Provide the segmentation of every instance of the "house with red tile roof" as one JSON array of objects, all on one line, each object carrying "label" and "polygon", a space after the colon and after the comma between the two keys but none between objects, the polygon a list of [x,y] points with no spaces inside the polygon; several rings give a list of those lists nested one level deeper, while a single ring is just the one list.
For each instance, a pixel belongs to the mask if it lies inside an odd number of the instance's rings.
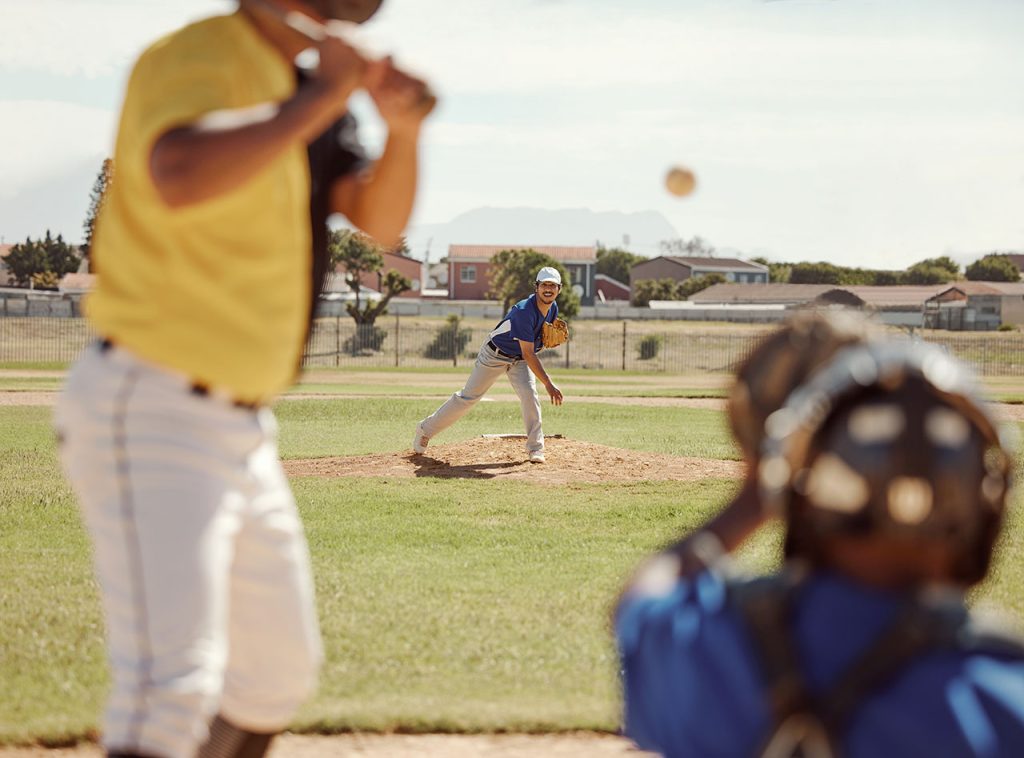
[{"label": "house with red tile roof", "polygon": [[563,287],[570,286],[578,293],[582,306],[593,305],[596,297],[596,281],[597,248],[593,246],[484,245],[450,245],[448,253],[448,274],[449,300],[487,300],[490,286],[491,258],[503,250],[531,249],[549,256],[562,265],[568,273],[570,282],[563,282]]},{"label": "house with red tile roof", "polygon": [[[423,263],[417,259],[391,252],[381,252],[384,264],[379,272],[364,274],[361,279],[361,287],[376,292],[381,292],[383,279],[389,271],[393,270],[397,271],[411,283],[411,289],[398,297],[407,298],[422,298],[422,291],[425,286]],[[345,281],[345,266],[339,264],[329,278],[326,287],[326,292],[346,293],[352,290]]]}]

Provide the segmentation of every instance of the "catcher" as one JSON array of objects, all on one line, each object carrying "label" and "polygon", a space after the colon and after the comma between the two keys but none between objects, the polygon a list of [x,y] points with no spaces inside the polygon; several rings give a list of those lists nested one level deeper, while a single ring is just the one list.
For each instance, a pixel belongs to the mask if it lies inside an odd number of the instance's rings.
[{"label": "catcher", "polygon": [[[964,367],[932,345],[875,342],[844,348],[791,394],[782,409],[768,417],[757,457],[758,478],[717,519],[651,560],[628,586],[617,608],[616,629],[623,663],[627,732],[641,747],[671,756],[903,756],[907,755],[1008,756],[1024,754],[1024,651],[1016,640],[983,629],[964,606],[964,591],[984,579],[1005,511],[1013,460]],[[723,554],[772,513],[785,522],[785,561],[781,572],[748,580],[732,577]],[[757,398],[769,397],[755,385],[748,387]]]},{"label": "catcher", "polygon": [[443,405],[417,425],[412,445],[414,452],[420,454],[425,452],[430,439],[453,424],[464,415],[480,400],[501,374],[506,374],[520,401],[527,438],[526,449],[531,463],[543,463],[545,459],[540,400],[537,393],[535,377],[541,380],[553,404],[562,405],[563,394],[549,377],[537,354],[540,349],[555,347],[568,340],[568,330],[564,321],[558,318],[557,297],[561,289],[561,276],[555,268],[543,267],[536,273],[534,294],[516,303],[488,336],[488,341],[481,346],[472,372],[463,389],[453,394]]}]

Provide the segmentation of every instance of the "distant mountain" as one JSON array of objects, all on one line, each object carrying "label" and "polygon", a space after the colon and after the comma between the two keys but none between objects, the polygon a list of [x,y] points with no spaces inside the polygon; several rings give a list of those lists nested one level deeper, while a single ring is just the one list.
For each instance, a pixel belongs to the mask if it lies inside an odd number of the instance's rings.
[{"label": "distant mountain", "polygon": [[678,233],[662,214],[652,211],[629,213],[615,212],[595,212],[588,209],[549,209],[525,208],[479,208],[461,214],[447,223],[420,225],[409,229],[407,237],[413,256],[420,259],[429,253],[429,261],[436,262],[446,255],[450,244],[469,244],[521,246],[538,245],[591,245],[599,242],[607,247],[622,247],[643,255],[657,255],[659,241],[679,237]]}]

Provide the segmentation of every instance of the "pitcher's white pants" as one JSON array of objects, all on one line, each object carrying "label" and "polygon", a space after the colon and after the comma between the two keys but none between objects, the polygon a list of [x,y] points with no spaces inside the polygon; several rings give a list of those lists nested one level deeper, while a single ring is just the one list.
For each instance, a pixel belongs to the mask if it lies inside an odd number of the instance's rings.
[{"label": "pitcher's white pants", "polygon": [[527,438],[526,448],[528,452],[543,451],[544,441],[540,401],[537,394],[535,377],[525,360],[507,358],[497,353],[485,342],[479,352],[473,369],[462,390],[453,394],[441,407],[420,423],[426,437],[432,437],[449,427],[468,412],[486,393],[499,377],[505,374],[519,399]]},{"label": "pitcher's white pants", "polygon": [[112,684],[103,728],[106,749],[159,756],[192,758],[206,736],[209,720],[218,712],[237,727],[256,732],[280,731],[314,687],[321,654],[307,546],[297,511],[277,456],[275,419],[269,410],[239,409],[226,400],[192,394],[187,378],[140,361],[122,349],[93,346],[86,350],[72,371],[56,411],[56,426],[62,441],[62,459],[93,541],[94,559],[105,610]]}]

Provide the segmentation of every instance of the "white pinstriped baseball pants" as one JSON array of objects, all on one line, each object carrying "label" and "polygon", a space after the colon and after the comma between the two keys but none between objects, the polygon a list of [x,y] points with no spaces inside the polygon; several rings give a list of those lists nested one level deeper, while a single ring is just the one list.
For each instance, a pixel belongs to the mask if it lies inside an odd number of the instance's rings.
[{"label": "white pinstriped baseball pants", "polygon": [[275,420],[270,410],[245,410],[217,398],[191,394],[187,378],[140,361],[122,349],[90,346],[76,364],[57,407],[55,421],[62,443],[62,459],[93,541],[95,565],[105,611],[112,682],[104,723],[105,748],[159,756],[191,758],[206,736],[209,720],[218,712],[238,727],[259,733],[282,730],[314,688],[321,654],[307,546],[295,504],[277,457]]}]

